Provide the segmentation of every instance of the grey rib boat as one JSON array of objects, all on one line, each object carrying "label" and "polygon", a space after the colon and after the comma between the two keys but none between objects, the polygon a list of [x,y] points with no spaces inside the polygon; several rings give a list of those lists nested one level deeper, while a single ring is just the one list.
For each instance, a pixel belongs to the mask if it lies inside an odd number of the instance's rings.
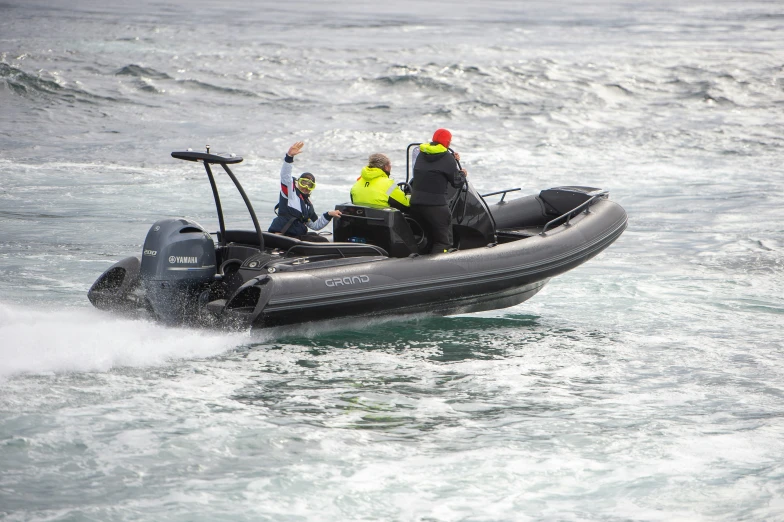
[{"label": "grey rib boat", "polygon": [[[308,242],[262,231],[249,199],[229,166],[243,161],[240,156],[202,152],[172,152],[174,158],[202,163],[213,190],[220,230],[211,234],[196,222],[184,218],[164,219],[154,223],[147,235],[141,256],[122,259],[103,273],[88,291],[89,300],[98,308],[130,316],[148,316],[167,324],[238,328],[259,328],[338,318],[388,315],[427,314],[446,315],[511,307],[532,297],[553,277],[577,267],[612,244],[627,227],[627,215],[623,208],[609,199],[607,190],[570,186],[542,190],[539,194],[505,200],[517,188],[481,195],[468,183],[449,194],[457,252],[428,255],[429,239],[416,219],[398,210],[346,204],[337,206],[344,216],[333,221],[333,242]],[[233,182],[246,204],[255,230],[227,230],[212,167],[218,165]],[[489,205],[484,198],[501,196],[499,201]]]}]

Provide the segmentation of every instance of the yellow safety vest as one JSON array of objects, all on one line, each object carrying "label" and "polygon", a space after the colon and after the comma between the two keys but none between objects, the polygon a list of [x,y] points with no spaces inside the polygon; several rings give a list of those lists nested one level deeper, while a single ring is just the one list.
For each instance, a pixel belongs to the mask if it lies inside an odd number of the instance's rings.
[{"label": "yellow safety vest", "polygon": [[351,196],[352,202],[359,205],[363,205],[381,207],[389,207],[388,198],[391,198],[407,207],[410,206],[409,200],[411,196],[407,196],[397,186],[394,180],[389,177],[382,169],[365,166],[362,171],[361,176],[351,189]]}]

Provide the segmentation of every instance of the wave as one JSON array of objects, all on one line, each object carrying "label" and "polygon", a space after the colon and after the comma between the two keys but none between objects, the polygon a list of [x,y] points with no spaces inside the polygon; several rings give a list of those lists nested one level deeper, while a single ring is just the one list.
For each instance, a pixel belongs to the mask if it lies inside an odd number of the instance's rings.
[{"label": "wave", "polygon": [[47,311],[0,303],[0,336],[3,340],[0,350],[0,379],[20,374],[35,374],[57,372],[104,372],[120,367],[144,367],[165,365],[179,359],[211,357],[236,348],[248,342],[248,333],[206,332],[202,330],[175,329],[140,320],[117,319],[93,309],[59,310]]},{"label": "wave", "polygon": [[134,80],[134,84],[140,91],[153,94],[161,94],[165,93],[165,89],[159,89],[148,80],[146,79],[139,79],[135,81]]},{"label": "wave", "polygon": [[458,64],[454,64],[449,66],[449,70],[454,71],[465,74],[481,76],[487,77],[491,76],[491,75],[483,71],[477,66],[470,66]]},{"label": "wave", "polygon": [[375,79],[376,82],[388,85],[395,87],[400,86],[408,86],[412,85],[418,88],[423,88],[432,90],[463,93],[467,93],[466,89],[447,82],[436,80],[426,76],[407,74],[387,76],[381,76]]},{"label": "wave", "polygon": [[128,76],[136,79],[131,83],[139,90],[146,93],[155,94],[164,94],[166,90],[155,85],[154,81],[173,81],[178,85],[187,88],[213,92],[226,95],[236,95],[248,97],[259,97],[257,93],[247,90],[228,87],[224,87],[198,80],[190,79],[176,79],[164,72],[152,68],[134,64],[129,64],[114,72],[115,76]]},{"label": "wave", "polygon": [[26,97],[42,96],[65,100],[71,102],[75,100],[82,102],[94,103],[98,101],[104,101],[115,102],[120,100],[115,98],[96,95],[81,89],[64,86],[53,80],[43,78],[40,74],[34,75],[0,61],[0,87],[5,86],[15,94]]},{"label": "wave", "polygon": [[47,80],[35,75],[29,74],[21,70],[4,63],[0,63],[0,81],[16,93],[22,95],[33,93],[57,94],[65,90],[65,88],[53,80]]},{"label": "wave", "polygon": [[129,64],[116,71],[114,74],[121,76],[131,76],[139,78],[149,78],[163,80],[169,80],[173,78],[166,73],[158,71],[149,67],[145,67],[134,64]]},{"label": "wave", "polygon": [[634,92],[616,83],[606,84],[603,87],[607,90],[612,92],[618,94],[625,96],[632,96]]},{"label": "wave", "polygon": [[30,212],[18,212],[12,211],[0,210],[0,218],[19,219],[61,219],[63,215],[57,214],[50,214],[41,212],[37,212],[34,210]]},{"label": "wave", "polygon": [[189,80],[177,80],[177,83],[181,85],[189,86],[204,90],[225,94],[237,95],[251,97],[258,97],[257,93],[248,90],[225,87],[215,85],[197,80],[187,79]]}]

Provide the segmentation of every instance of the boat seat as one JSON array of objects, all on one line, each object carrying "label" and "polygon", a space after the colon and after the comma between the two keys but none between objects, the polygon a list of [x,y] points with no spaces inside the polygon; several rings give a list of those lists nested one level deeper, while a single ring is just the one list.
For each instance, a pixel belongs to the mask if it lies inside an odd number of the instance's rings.
[{"label": "boat seat", "polygon": [[299,256],[332,255],[338,255],[342,257],[373,256],[383,256],[388,257],[387,251],[380,247],[371,244],[355,243],[348,242],[344,243],[311,243],[302,241],[298,244],[291,247],[286,251],[286,256],[298,255]]},{"label": "boat seat", "polygon": [[[278,249],[289,255],[309,256],[314,255],[337,255],[344,257],[388,255],[387,251],[380,247],[368,244],[345,242],[314,242],[302,241],[296,238],[267,232],[262,232],[266,248]],[[258,237],[255,231],[239,230],[226,230],[226,240],[235,243],[241,243],[245,245],[259,245]],[[255,248],[255,254],[259,250]]]},{"label": "boat seat", "polygon": [[[284,235],[267,232],[262,232],[265,248],[279,249],[284,251],[297,244],[303,242],[298,239]],[[259,240],[256,232],[252,230],[226,230],[226,243],[240,243],[246,245],[252,245],[259,246]],[[220,239],[220,232],[217,237]]]}]

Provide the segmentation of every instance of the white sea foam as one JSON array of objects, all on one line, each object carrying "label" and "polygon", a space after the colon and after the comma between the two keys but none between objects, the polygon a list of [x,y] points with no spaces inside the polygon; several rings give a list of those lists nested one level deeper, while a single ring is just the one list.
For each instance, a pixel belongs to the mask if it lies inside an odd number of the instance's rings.
[{"label": "white sea foam", "polygon": [[118,319],[93,309],[45,310],[0,304],[0,378],[22,373],[71,372],[101,372],[124,366],[140,367],[162,365],[177,359],[209,357],[220,354],[247,342],[248,337],[244,334],[209,333],[205,331],[169,328],[146,321]]}]

